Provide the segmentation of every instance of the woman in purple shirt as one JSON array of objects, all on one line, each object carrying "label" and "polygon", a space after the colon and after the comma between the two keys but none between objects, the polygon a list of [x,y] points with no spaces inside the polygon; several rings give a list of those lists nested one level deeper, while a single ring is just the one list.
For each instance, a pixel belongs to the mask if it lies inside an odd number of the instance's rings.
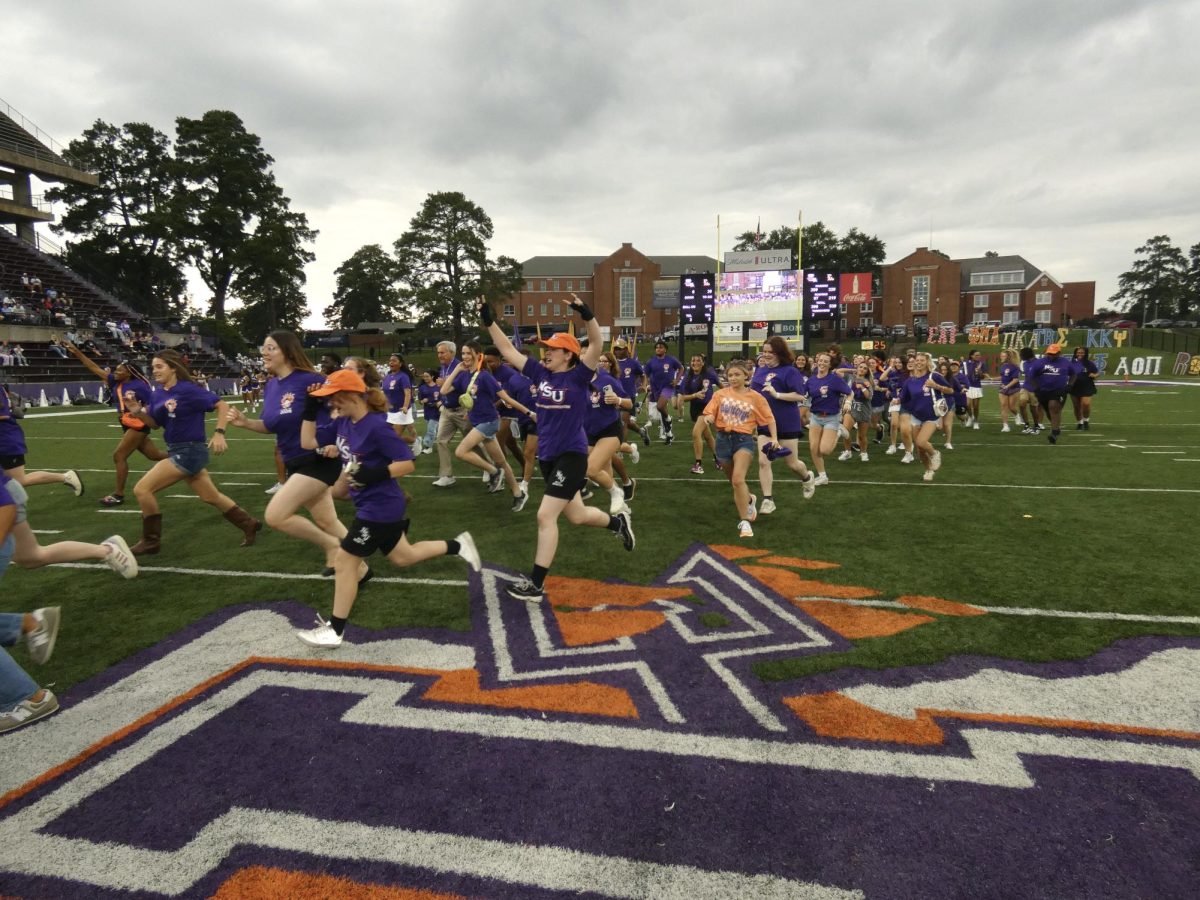
[{"label": "woman in purple shirt", "polygon": [[970,427],[974,430],[980,430],[980,404],[983,393],[982,388],[982,381],[987,375],[987,365],[980,350],[976,349],[970,351],[963,367],[963,373],[967,380],[966,395],[968,409],[966,427]]},{"label": "woman in purple shirt", "polygon": [[425,424],[425,431],[421,441],[423,454],[431,454],[433,450],[433,443],[436,437],[439,420],[440,392],[436,380],[439,376],[438,369],[429,369],[421,372],[421,383],[416,390],[417,400],[420,404]]},{"label": "woman in purple shirt", "polygon": [[935,401],[939,399],[949,402],[954,390],[945,377],[930,371],[930,358],[928,354],[919,353],[913,358],[910,378],[905,381],[900,390],[901,407],[910,417],[914,441],[918,455],[925,467],[923,478],[927,482],[933,480],[934,474],[941,466],[941,454],[933,448],[930,440],[941,417],[935,407]]},{"label": "woman in purple shirt", "polygon": [[585,418],[585,429],[589,446],[588,463],[588,477],[610,495],[610,515],[627,509],[625,490],[614,480],[613,467],[617,453],[623,445],[624,431],[619,412],[632,408],[632,401],[627,397],[621,384],[612,374],[612,357],[602,353],[588,393],[589,402]]},{"label": "woman in purple shirt", "polygon": [[558,546],[558,520],[563,515],[573,524],[605,528],[619,536],[628,552],[636,547],[630,515],[623,510],[615,515],[585,505],[579,494],[587,479],[587,442],[584,425],[591,383],[602,349],[602,335],[591,309],[573,293],[570,305],[586,323],[588,345],[585,350],[572,334],[558,333],[540,343],[546,348],[543,364],[521,354],[495,322],[490,304],[481,298],[479,315],[505,360],[535,384],[538,430],[538,456],[546,488],[538,510],[537,545],[531,575],[509,586],[506,593],[515,599],[539,603],[544,597],[544,583]]},{"label": "woman in purple shirt", "polygon": [[1013,356],[1008,349],[999,351],[999,396],[1000,412],[1002,423],[1002,432],[1010,432],[1009,419],[1010,415],[1015,419],[1019,419],[1018,404],[1018,395],[1020,391],[1021,377],[1021,369],[1013,362]]},{"label": "woman in purple shirt", "polygon": [[[483,365],[482,347],[478,342],[470,341],[461,347],[459,364],[449,372],[441,388],[442,399],[457,399],[459,404],[467,409],[470,429],[455,449],[456,458],[480,469],[488,474],[488,493],[498,493],[506,483],[512,495],[512,512],[518,512],[523,509],[528,499],[528,493],[522,490],[503,451],[496,438],[501,422],[496,403],[498,399],[518,411],[529,411],[526,406],[508,395],[495,378]],[[476,448],[481,446],[491,461],[484,460]]]},{"label": "woman in purple shirt", "polygon": [[[135,555],[157,554],[161,547],[162,518],[155,494],[183,480],[205,502],[221,511],[225,518],[243,533],[242,547],[251,546],[263,525],[215,487],[207,470],[210,447],[218,456],[226,451],[225,427],[231,415],[230,407],[215,395],[197,385],[176,350],[161,350],[152,359],[152,374],[158,385],[148,405],[127,398],[127,410],[152,428],[163,428],[169,458],[157,462],[135,485],[134,491],[143,515],[143,538],[131,549]],[[205,444],[205,414],[216,408],[217,422],[213,438]]]},{"label": "woman in purple shirt", "polygon": [[296,631],[298,639],[311,646],[330,649],[341,645],[345,626],[358,593],[361,567],[378,549],[396,566],[406,567],[437,556],[458,555],[476,572],[481,571],[481,560],[470,533],[465,531],[450,541],[422,541],[411,545],[407,539],[406,495],[395,480],[414,471],[413,454],[408,444],[397,435],[382,413],[374,410],[386,407],[386,400],[377,388],[370,391],[360,375],[345,368],[333,373],[309,395],[314,399],[325,397],[337,416],[335,423],[336,438],[327,444],[315,420],[306,418],[301,429],[301,446],[306,450],[343,463],[338,487],[347,489],[357,513],[335,556],[335,591],[332,615],[328,621],[318,615],[316,628]]},{"label": "woman in purple shirt", "polygon": [[694,474],[700,475],[704,474],[702,459],[703,446],[707,445],[715,460],[716,441],[712,429],[703,413],[715,390],[720,389],[720,381],[716,371],[709,366],[704,355],[696,354],[691,357],[690,364],[679,385],[678,400],[688,402],[690,416],[693,422],[692,436],[694,463],[690,471]]},{"label": "woman in purple shirt", "polygon": [[828,484],[828,478],[825,470],[824,457],[835,450],[843,411],[843,402],[849,398],[851,389],[843,377],[832,370],[830,353],[821,351],[814,358],[814,370],[805,387],[805,393],[810,399],[810,423],[808,429],[810,451],[814,467],[817,473],[815,485]]},{"label": "woman in purple shirt", "polygon": [[[271,376],[264,387],[261,419],[250,419],[234,407],[230,413],[230,424],[260,434],[274,434],[279,455],[285,465],[286,475],[281,488],[272,497],[265,511],[266,525],[320,547],[325,555],[325,575],[332,575],[335,555],[346,530],[337,515],[330,489],[342,471],[336,460],[321,457],[302,447],[300,437],[309,392],[324,381],[308,359],[298,337],[290,332],[276,331],[268,335],[261,349],[264,370]],[[325,443],[332,443],[334,428],[330,413],[323,403],[313,411],[318,430],[326,435]],[[309,511],[312,521],[298,514],[302,507]]]},{"label": "woman in purple shirt", "polygon": [[[779,336],[771,336],[761,347],[760,365],[755,369],[749,386],[763,395],[775,419],[778,444],[791,452],[783,457],[787,467],[801,479],[803,497],[808,500],[814,495],[817,480],[799,458],[799,440],[804,433],[799,406],[800,399],[804,397],[807,380],[802,372],[795,367],[793,354],[786,340]],[[768,428],[760,425],[757,430],[758,462],[758,473],[763,495],[757,511],[762,514],[774,513],[772,460],[766,452],[771,441]]]},{"label": "woman in purple shirt", "polygon": [[382,389],[388,400],[388,421],[400,437],[412,446],[416,440],[412,407],[412,376],[402,357],[394,353],[388,358],[388,374],[382,378]]}]

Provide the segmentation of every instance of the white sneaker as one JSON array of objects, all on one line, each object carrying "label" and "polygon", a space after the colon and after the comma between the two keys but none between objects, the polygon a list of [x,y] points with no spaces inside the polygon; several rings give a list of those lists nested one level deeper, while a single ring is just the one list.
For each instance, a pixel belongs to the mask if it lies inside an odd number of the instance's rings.
[{"label": "white sneaker", "polygon": [[34,722],[52,714],[59,709],[59,704],[55,695],[48,689],[44,689],[44,695],[41,701],[36,701],[29,699],[22,701],[11,709],[0,712],[0,733],[4,733]]},{"label": "white sneaker", "polygon": [[762,514],[770,514],[776,511],[776,505],[772,498],[765,498],[762,503],[758,511]]},{"label": "white sneaker", "polygon": [[750,522],[756,521],[757,516],[757,508],[756,510],[757,499],[756,495],[751,494],[749,497],[747,514],[746,519]]},{"label": "white sneaker", "polygon": [[838,457],[838,461],[849,461],[852,457],[852,452],[849,450],[844,450]]},{"label": "white sneaker", "polygon": [[860,460],[865,463],[869,461],[869,454],[866,452],[862,452],[860,455]]},{"label": "white sneaker", "polygon": [[973,425],[974,420],[972,416],[968,415],[965,419],[964,423],[964,427],[969,428]]},{"label": "white sneaker", "polygon": [[624,492],[620,486],[616,485],[610,492],[610,515],[616,515],[623,510],[627,510],[625,499]]},{"label": "white sneaker", "polygon": [[125,540],[119,535],[113,535],[100,543],[110,547],[110,551],[106,561],[112,570],[128,580],[137,576],[139,569],[137,561],[131,552]]},{"label": "white sneaker", "polygon": [[433,453],[433,447],[425,447],[422,451],[422,455],[428,455]]},{"label": "white sneaker", "polygon": [[849,438],[849,433],[843,425],[839,424],[837,427],[837,434],[840,439],[844,439]]},{"label": "white sneaker", "polygon": [[923,474],[923,480],[927,482],[933,481],[934,477],[934,471],[931,469],[927,469]]},{"label": "white sneaker", "polygon": [[914,460],[913,454],[910,452],[906,452],[900,461],[904,464],[911,464]]},{"label": "white sneaker", "polygon": [[276,482],[275,484],[265,490],[264,493],[271,495],[275,494],[283,487],[283,483]]},{"label": "white sneaker", "polygon": [[929,466],[931,471],[937,471],[941,465],[941,453],[935,450],[930,460]]},{"label": "white sneaker", "polygon": [[[432,482],[433,486],[440,487],[448,487],[454,485],[456,482],[456,478],[452,476],[442,476]],[[485,474],[485,481],[486,479],[486,472]]]},{"label": "white sneaker", "polygon": [[739,522],[738,529],[739,537],[746,538],[753,537],[753,530],[750,522],[744,519]]},{"label": "white sneaker", "polygon": [[456,536],[455,540],[459,543],[460,547],[458,555],[467,563],[474,572],[479,572],[481,569],[481,558],[479,554],[473,538],[469,532],[464,532]]},{"label": "white sneaker", "polygon": [[980,430],[980,425],[978,421],[977,420],[973,422],[972,426],[973,430]]},{"label": "white sneaker", "polygon": [[827,473],[819,473],[815,478],[813,483],[814,487],[823,485],[827,485],[829,481]]},{"label": "white sneaker", "polygon": [[944,445],[944,449],[948,451],[953,451],[954,449],[953,445],[948,442]]},{"label": "white sneaker", "polygon": [[335,648],[341,645],[343,638],[333,629],[331,624],[318,615],[316,619],[318,627],[308,630],[299,630],[295,632],[299,640],[311,646],[321,648]]},{"label": "white sneaker", "polygon": [[24,635],[28,648],[30,659],[36,664],[41,665],[48,661],[54,649],[60,622],[60,607],[50,607],[36,610],[31,613],[36,623],[34,630]]},{"label": "white sneaker", "polygon": [[84,487],[77,473],[73,470],[67,470],[64,474],[64,483],[68,485],[77,497],[82,496],[84,492]]},{"label": "white sneaker", "polygon": [[529,494],[526,490],[522,490],[514,497],[511,508],[512,512],[519,512],[523,510],[527,503],[529,498]]},{"label": "white sneaker", "polygon": [[1011,431],[1010,427],[1006,422],[1002,427],[1001,432],[1003,433],[1007,433]]},{"label": "white sneaker", "polygon": [[802,483],[802,490],[804,499],[810,499],[814,496],[817,483],[817,478],[815,473],[810,471],[807,478]]},{"label": "white sneaker", "polygon": [[634,464],[638,464],[640,461],[640,452],[636,441],[630,443],[631,450],[629,455],[631,460]]},{"label": "white sneaker", "polygon": [[489,482],[492,476],[484,470],[482,474],[482,480],[485,484]]},{"label": "white sneaker", "polygon": [[884,453],[887,455],[895,455],[897,452],[897,446],[889,446]]}]

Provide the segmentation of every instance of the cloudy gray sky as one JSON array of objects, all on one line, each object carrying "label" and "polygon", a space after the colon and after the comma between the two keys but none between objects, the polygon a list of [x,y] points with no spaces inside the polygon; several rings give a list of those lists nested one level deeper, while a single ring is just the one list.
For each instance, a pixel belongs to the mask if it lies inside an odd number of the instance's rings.
[{"label": "cloudy gray sky", "polygon": [[65,145],[98,118],[116,124],[141,120],[173,135],[175,118],[223,108],[236,112],[276,159],[276,179],[320,234],[308,275],[314,326],[334,289],[333,270],[364,243],[392,245],[430,191],[460,190],[491,215],[496,231],[491,250],[523,259],[540,254],[607,254],[627,240],[651,255],[717,252],[716,217],[722,215],[722,249],[761,218],[764,227],[821,220],[840,233],[853,225],[886,241],[889,261],[930,243],[955,257],[1017,252],[1062,280],[1097,280],[1097,301],[1108,298],[1137,248],[1150,236],[1167,233],[1183,250],[1200,241],[1200,62],[1200,0],[1008,0],[876,2],[570,2],[215,0],[199,3],[62,0],[38,4],[0,0],[5,22],[7,75],[0,96]]}]

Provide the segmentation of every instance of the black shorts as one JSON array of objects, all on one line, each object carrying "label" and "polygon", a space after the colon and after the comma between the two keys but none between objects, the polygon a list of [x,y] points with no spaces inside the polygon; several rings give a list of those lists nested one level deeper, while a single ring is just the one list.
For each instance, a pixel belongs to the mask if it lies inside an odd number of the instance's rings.
[{"label": "black shorts", "polygon": [[364,521],[356,517],[350,526],[347,535],[341,543],[341,549],[355,556],[363,558],[369,557],[377,550],[386,555],[390,553],[408,531],[410,520],[406,518],[396,522],[380,523]]},{"label": "black shorts", "polygon": [[288,476],[297,474],[309,477],[331,486],[336,482],[342,471],[340,458],[332,458],[321,456],[313,452],[285,461],[285,470]]},{"label": "black shorts", "polygon": [[589,446],[593,446],[600,440],[605,438],[614,437],[619,441],[623,440],[624,434],[624,428],[619,419],[595,434],[588,434],[587,438]]},{"label": "black shorts", "polygon": [[689,412],[691,421],[696,422],[703,414],[704,409],[707,403],[704,399],[694,399],[689,402]]},{"label": "black shorts", "polygon": [[521,440],[524,441],[530,436],[537,436],[537,423],[532,420],[522,420],[518,419],[518,428]]},{"label": "black shorts", "polygon": [[25,457],[22,453],[17,455],[0,455],[0,468],[6,471],[12,469],[25,465]]},{"label": "black shorts", "polygon": [[586,481],[587,465],[587,458],[585,454],[569,452],[548,460],[538,460],[545,485],[543,493],[547,496],[570,501],[583,487]]},{"label": "black shorts", "polygon": [[1065,405],[1067,393],[1065,389],[1058,391],[1037,391],[1036,395],[1039,405],[1044,409],[1049,409],[1049,403],[1053,401],[1057,402],[1060,406]]},{"label": "black shorts", "polygon": [[[806,433],[802,430],[799,431],[778,431],[777,436],[780,441],[787,440],[800,440]],[[765,437],[769,437],[769,428],[760,425],[757,430],[757,435]]]},{"label": "black shorts", "polygon": [[1078,378],[1072,386],[1069,392],[1072,397],[1088,397],[1096,395],[1097,388],[1094,380],[1088,377]]}]

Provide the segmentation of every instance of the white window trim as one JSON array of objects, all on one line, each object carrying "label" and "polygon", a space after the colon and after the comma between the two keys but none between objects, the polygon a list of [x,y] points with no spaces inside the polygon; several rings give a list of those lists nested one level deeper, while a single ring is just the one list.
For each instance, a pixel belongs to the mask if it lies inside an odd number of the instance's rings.
[{"label": "white window trim", "polygon": [[506,317],[511,317],[516,315],[516,304],[504,304],[503,309],[503,315]]},{"label": "white window trim", "polygon": [[1052,322],[1051,315],[1052,311],[1049,309],[1039,309],[1035,311],[1034,321],[1040,324],[1048,324]]},{"label": "white window trim", "polygon": [[1009,270],[1007,271],[975,272],[970,275],[970,287],[976,287],[1007,284],[1024,284],[1025,270]]},{"label": "white window trim", "polygon": [[1003,302],[1004,307],[1020,307],[1020,292],[1005,292]]},{"label": "white window trim", "polygon": [[[929,308],[929,297],[931,286],[931,277],[927,275],[913,276],[912,283],[911,309],[913,313],[921,312],[927,312]],[[918,285],[923,285],[924,289],[923,292],[918,290]],[[918,296],[922,293],[925,296]]]},{"label": "white window trim", "polygon": [[986,309],[990,304],[990,294],[978,294],[974,296],[974,309]]},{"label": "white window trim", "polygon": [[1053,302],[1053,296],[1051,291],[1038,291],[1035,295],[1035,306],[1051,306]]}]

